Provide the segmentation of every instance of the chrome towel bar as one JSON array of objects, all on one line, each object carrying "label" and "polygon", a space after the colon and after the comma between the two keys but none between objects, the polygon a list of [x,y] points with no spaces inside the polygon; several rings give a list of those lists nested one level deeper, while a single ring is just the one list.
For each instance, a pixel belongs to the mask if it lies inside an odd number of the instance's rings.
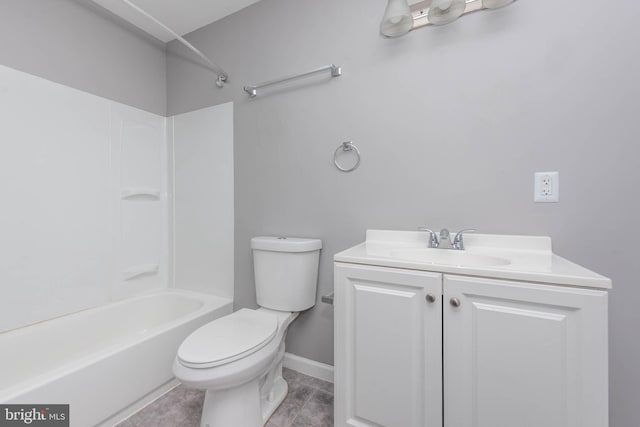
[{"label": "chrome towel bar", "polygon": [[322,72],[331,70],[331,77],[337,77],[341,75],[342,71],[341,67],[332,64],[310,71],[293,75],[286,77],[252,85],[248,85],[244,87],[244,91],[252,98],[256,97],[258,93],[258,89],[302,78]]}]

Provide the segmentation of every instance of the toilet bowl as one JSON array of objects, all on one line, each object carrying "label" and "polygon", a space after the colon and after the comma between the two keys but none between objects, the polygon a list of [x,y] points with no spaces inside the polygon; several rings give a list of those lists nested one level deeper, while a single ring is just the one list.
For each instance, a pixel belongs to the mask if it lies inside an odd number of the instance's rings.
[{"label": "toilet bowl", "polygon": [[[204,326],[188,337],[181,345],[174,363],[174,374],[185,386],[207,390],[201,426],[228,426],[249,427],[262,426],[286,396],[288,388],[286,382],[282,378],[282,362],[284,354],[284,341],[289,324],[297,317],[297,313],[278,312],[261,308],[257,310],[243,309]],[[251,335],[245,336],[248,331]]]},{"label": "toilet bowl", "polygon": [[315,239],[260,237],[252,239],[258,304],[262,306],[257,309],[242,309],[207,324],[195,331],[182,342],[174,361],[174,375],[186,386],[206,390],[201,427],[262,427],[287,395],[288,387],[282,376],[282,367],[287,329],[300,312],[315,305],[319,253],[321,242]]}]

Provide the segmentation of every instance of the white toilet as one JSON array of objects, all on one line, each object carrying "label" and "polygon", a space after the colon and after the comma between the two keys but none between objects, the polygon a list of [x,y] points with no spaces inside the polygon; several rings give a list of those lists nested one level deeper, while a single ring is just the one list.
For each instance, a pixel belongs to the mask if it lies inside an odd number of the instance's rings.
[{"label": "white toilet", "polygon": [[282,376],[282,362],[285,350],[285,340],[287,329],[300,312],[315,306],[319,255],[322,244],[321,240],[277,237],[256,237],[251,240],[253,255],[257,301],[260,306],[258,310],[242,309],[202,326],[185,339],[179,348],[173,367],[174,374],[184,385],[206,390],[206,394],[200,427],[262,427],[286,396],[288,387]]}]

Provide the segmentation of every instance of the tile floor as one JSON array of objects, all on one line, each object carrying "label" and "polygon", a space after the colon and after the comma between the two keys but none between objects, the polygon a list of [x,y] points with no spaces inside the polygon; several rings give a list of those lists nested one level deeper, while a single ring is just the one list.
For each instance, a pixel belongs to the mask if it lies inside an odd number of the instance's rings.
[{"label": "tile floor", "polygon": [[[265,427],[333,427],[333,384],[284,368],[283,375],[289,385],[289,391],[286,398],[267,423]],[[178,386],[126,420],[117,425],[117,427],[199,427],[204,395],[203,391],[190,389],[183,386]],[[232,426],[212,426],[216,427],[234,427]]]}]

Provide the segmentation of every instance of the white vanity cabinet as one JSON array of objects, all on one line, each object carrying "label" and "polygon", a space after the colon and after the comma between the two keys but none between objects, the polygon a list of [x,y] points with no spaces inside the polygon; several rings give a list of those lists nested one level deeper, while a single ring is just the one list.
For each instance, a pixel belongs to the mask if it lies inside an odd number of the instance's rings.
[{"label": "white vanity cabinet", "polygon": [[[538,238],[481,236],[470,240],[463,262],[508,261],[499,265],[449,265],[450,252],[444,253],[442,265],[433,261],[435,250],[405,249],[403,245],[428,244],[408,232],[368,231],[367,242],[335,255],[334,274],[335,349],[334,408],[335,427],[608,427],[608,289],[612,287],[610,280],[552,254],[550,244]],[[428,254],[429,263],[413,259]],[[401,259],[397,254],[409,254],[412,258]],[[482,250],[483,241],[492,246]]]},{"label": "white vanity cabinet", "polygon": [[444,427],[604,427],[608,423],[607,402],[607,291],[460,276],[420,271],[335,263],[335,426],[442,427],[444,406]]},{"label": "white vanity cabinet", "polygon": [[605,427],[608,423],[607,291],[448,275],[444,275],[443,285],[444,399],[444,425],[450,427]]},{"label": "white vanity cabinet", "polygon": [[336,264],[334,308],[336,329],[335,342],[335,380],[336,392],[334,401],[336,426],[399,426],[403,427],[442,426],[442,275],[437,273],[401,270],[368,266]]}]

